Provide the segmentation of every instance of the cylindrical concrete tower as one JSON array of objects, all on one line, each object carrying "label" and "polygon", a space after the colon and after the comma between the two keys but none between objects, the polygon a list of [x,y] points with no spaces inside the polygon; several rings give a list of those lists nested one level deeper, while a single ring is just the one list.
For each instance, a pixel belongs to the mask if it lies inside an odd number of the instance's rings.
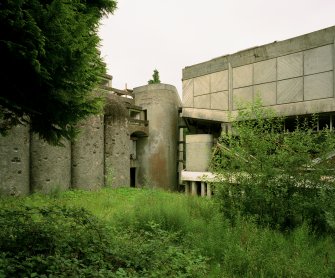
[{"label": "cylindrical concrete tower", "polygon": [[142,107],[146,112],[149,123],[149,136],[137,141],[137,157],[139,164],[137,176],[140,185],[164,188],[165,189],[175,189],[177,185],[177,160],[178,126],[178,110],[181,105],[180,99],[175,86],[164,84],[152,84],[134,88],[135,100],[135,105]]}]

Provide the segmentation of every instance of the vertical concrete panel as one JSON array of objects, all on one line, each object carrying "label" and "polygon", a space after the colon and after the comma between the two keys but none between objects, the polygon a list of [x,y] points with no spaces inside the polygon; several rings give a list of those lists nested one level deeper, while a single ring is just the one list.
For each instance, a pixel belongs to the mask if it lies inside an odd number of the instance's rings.
[{"label": "vertical concrete panel", "polygon": [[199,134],[195,135],[186,135],[186,170],[189,171],[203,172],[208,171],[213,144],[213,135],[207,134]]},{"label": "vertical concrete panel", "polygon": [[307,75],[321,72],[328,71],[333,69],[333,45],[327,45],[325,46],[319,47],[314,49],[308,50],[304,52],[304,74]]},{"label": "vertical concrete panel", "polygon": [[130,147],[129,140],[130,138],[127,121],[124,119],[117,120],[112,118],[105,115],[105,185],[115,187],[130,186]]},{"label": "vertical concrete panel", "polygon": [[210,75],[211,89],[212,94],[214,92],[224,91],[228,90],[228,70],[218,72],[214,73],[213,73]]},{"label": "vertical concrete panel", "polygon": [[35,134],[31,136],[31,185],[33,192],[37,192],[48,193],[60,190],[62,191],[70,188],[71,182],[71,145],[69,141],[63,142],[64,146],[53,146],[38,138]]},{"label": "vertical concrete panel", "polygon": [[254,64],[254,84],[258,84],[263,83],[276,81],[277,70],[276,59],[271,59],[265,61],[259,62]]},{"label": "vertical concrete panel", "polygon": [[303,101],[303,79],[301,76],[300,78],[296,78],[280,81],[278,82],[277,95],[277,104],[280,104],[294,102]]},{"label": "vertical concrete panel", "polygon": [[329,72],[328,72],[317,74],[306,76],[305,75],[304,82],[304,99],[307,100],[312,100],[316,99],[329,98],[333,97],[333,72],[331,71]]},{"label": "vertical concrete panel", "polygon": [[255,85],[254,88],[254,97],[255,99],[259,97],[261,99],[262,103],[262,105],[266,106],[275,105],[276,103],[276,82],[271,82],[273,83],[267,83],[259,85]]},{"label": "vertical concrete panel", "polygon": [[244,108],[246,104],[252,102],[253,100],[253,87],[251,86],[249,87],[247,87],[236,89],[233,90],[233,110],[235,110]]},{"label": "vertical concrete panel", "polygon": [[211,96],[209,95],[202,95],[194,98],[194,108],[206,109],[210,109],[211,105]]},{"label": "vertical concrete panel", "polygon": [[210,109],[223,110],[228,110],[229,108],[228,95],[228,91],[221,91],[223,92],[212,93],[211,96],[211,102],[210,100],[211,105]]},{"label": "vertical concrete panel", "polygon": [[192,108],[194,105],[193,100],[194,96],[193,93],[193,79],[188,79],[190,80],[184,80],[183,83],[183,107],[188,107]]},{"label": "vertical concrete panel", "polygon": [[3,137],[0,134],[0,194],[9,195],[27,195],[30,190],[30,178],[29,167],[30,159],[29,148],[30,142],[29,127],[20,125],[12,128],[7,136]]},{"label": "vertical concrete panel", "polygon": [[252,85],[253,83],[253,65],[251,64],[247,65],[234,68],[233,69],[233,88],[238,88]]},{"label": "vertical concrete panel", "polygon": [[303,52],[300,52],[296,53],[277,58],[277,76],[278,80],[288,79],[291,78],[298,77],[303,75]]},{"label": "vertical concrete panel", "polygon": [[136,88],[134,89],[135,99],[135,104],[147,110],[147,117],[149,121],[149,137],[139,140],[137,147],[138,147],[139,173],[139,184],[168,189],[175,189],[177,186],[177,157],[178,125],[178,108],[181,106],[178,94],[174,86],[163,84],[154,84]]},{"label": "vertical concrete panel", "polygon": [[82,121],[79,125],[80,132],[78,136],[72,144],[72,187],[91,190],[98,189],[104,185],[104,136],[103,115],[99,116],[94,116]]},{"label": "vertical concrete panel", "polygon": [[207,94],[211,93],[210,92],[210,75],[205,75],[203,76],[202,76],[194,78],[194,96],[197,96]]}]

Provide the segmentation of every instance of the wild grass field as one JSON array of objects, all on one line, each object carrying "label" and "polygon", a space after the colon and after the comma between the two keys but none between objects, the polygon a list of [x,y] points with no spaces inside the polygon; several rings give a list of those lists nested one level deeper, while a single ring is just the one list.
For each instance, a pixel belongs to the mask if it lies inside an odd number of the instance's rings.
[{"label": "wild grass field", "polygon": [[232,225],[221,213],[215,199],[186,196],[182,194],[165,192],[159,190],[122,188],[116,189],[106,188],[96,192],[74,191],[59,193],[48,196],[35,194],[28,197],[17,198],[7,197],[1,199],[0,222],[0,277],[335,277],[335,243],[332,235],[315,235],[307,225],[302,225],[292,231],[285,232],[258,226],[250,219],[239,219]]}]

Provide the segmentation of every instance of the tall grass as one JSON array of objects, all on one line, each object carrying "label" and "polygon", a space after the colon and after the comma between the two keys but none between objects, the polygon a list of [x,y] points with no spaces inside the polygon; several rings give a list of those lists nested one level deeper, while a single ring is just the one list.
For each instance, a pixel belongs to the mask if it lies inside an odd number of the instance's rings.
[{"label": "tall grass", "polygon": [[[179,194],[146,189],[142,190],[136,189],[123,188],[121,189],[104,189],[97,192],[71,191],[51,197],[39,195],[33,195],[27,198],[2,200],[2,206],[14,206],[21,202],[33,206],[42,206],[48,204],[66,205],[71,207],[82,207],[87,209],[104,221],[117,233],[123,238],[124,243],[119,251],[127,256],[139,258],[143,255],[149,261],[158,262],[160,258],[154,257],[154,253],[161,254],[168,254],[169,246],[173,246],[175,263],[179,260],[191,260],[184,252],[196,252],[192,255],[192,265],[199,254],[207,259],[207,273],[201,272],[204,277],[335,277],[335,245],[334,238],[330,236],[317,236],[311,233],[307,225],[303,225],[290,232],[281,232],[258,226],[250,219],[238,219],[233,226],[221,214],[216,203],[212,200],[195,197],[190,197]],[[152,231],[153,227],[159,227],[157,237],[160,242],[155,242],[155,237],[145,237],[146,232]],[[142,253],[143,248],[149,248],[150,252]],[[171,277],[183,277],[176,274]],[[164,266],[157,264],[158,269]],[[172,257],[164,257],[171,261]],[[169,240],[164,242],[164,237]]]}]

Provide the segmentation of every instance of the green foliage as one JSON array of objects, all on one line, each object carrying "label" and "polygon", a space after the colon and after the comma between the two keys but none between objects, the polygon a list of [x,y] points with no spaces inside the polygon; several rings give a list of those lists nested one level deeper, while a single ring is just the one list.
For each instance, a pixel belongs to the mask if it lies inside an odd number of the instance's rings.
[{"label": "green foliage", "polygon": [[[63,201],[61,194],[55,199],[47,196],[37,195],[25,201],[12,199],[2,202],[0,213],[0,224],[3,228],[0,232],[0,248],[2,252],[0,256],[0,276],[11,277],[63,277],[204,277],[207,270],[206,259],[197,251],[180,242],[180,233],[166,231],[160,228],[158,224],[151,222],[146,223],[145,229],[134,229],[116,225],[107,225],[107,222],[103,222],[84,209],[72,208],[56,204]],[[82,204],[88,203],[86,198],[90,198],[86,192],[66,193],[68,201],[81,199]],[[44,203],[50,203],[46,207]],[[99,204],[103,200],[99,199]]]},{"label": "green foliage", "polygon": [[182,244],[182,239],[179,233],[168,231],[161,229],[159,225],[153,222],[147,222],[145,229],[118,229],[119,237],[115,238],[117,241],[115,244],[118,248],[114,250],[117,255],[127,262],[128,269],[125,270],[129,276],[135,270],[139,277],[205,277],[207,272],[206,259],[199,252]]},{"label": "green foliage", "polygon": [[335,149],[335,141],[334,134],[327,129],[315,133],[316,117],[310,121],[297,121],[295,130],[291,132],[283,132],[284,119],[276,116],[273,111],[262,108],[257,104],[241,111],[233,125],[233,132],[229,134],[223,134],[220,138],[213,157],[212,166],[213,170],[221,175],[224,181],[217,186],[216,196],[220,203],[221,209],[224,215],[233,222],[240,215],[254,218],[258,224],[283,230],[292,229],[299,226],[306,221],[316,230],[320,232],[332,232],[335,228],[331,221],[335,214],[335,208],[332,201],[335,196],[333,167],[327,158]]},{"label": "green foliage", "polygon": [[17,206],[14,208],[6,208],[1,210],[0,215],[0,224],[2,228],[0,232],[0,248],[2,252],[0,259],[0,269],[5,277],[51,277],[68,277],[72,276],[81,277],[114,277],[109,274],[115,271],[125,263],[116,258],[111,252],[108,233],[106,229],[99,220],[90,213],[82,209],[53,206],[41,207]]},{"label": "green foliage", "polygon": [[0,97],[0,133],[4,134],[12,126],[21,122],[25,123],[29,122],[32,130],[51,143],[58,144],[61,138],[71,139],[76,132],[75,126],[79,120],[89,115],[101,112],[102,104],[102,99],[93,92],[105,71],[105,66],[101,59],[97,48],[99,41],[97,34],[99,22],[102,16],[115,10],[117,1],[111,0],[85,1],[79,0],[72,1],[56,0],[24,0],[18,1],[6,0],[1,2],[0,13],[0,57],[1,61],[0,72],[0,82],[2,87]]},{"label": "green foliage", "polygon": [[[16,248],[0,254],[0,277],[21,277],[8,272],[17,269],[26,275],[20,276],[81,277],[309,277],[335,277],[335,245],[334,238],[329,236],[315,236],[306,224],[287,233],[260,226],[249,219],[237,217],[233,226],[223,217],[216,203],[209,199],[189,197],[180,194],[163,192],[158,190],[144,190],[125,188],[113,189],[105,188],[97,192],[79,191],[61,192],[57,198],[44,195],[35,194],[26,198],[4,198],[0,200],[0,237],[1,251],[5,250],[4,246],[11,246]],[[41,269],[49,266],[48,271],[43,273]],[[78,207],[85,207],[89,212]]]},{"label": "green foliage", "polygon": [[152,79],[148,81],[148,84],[157,84],[161,83],[159,76],[159,73],[157,69],[155,69],[152,76]]}]

